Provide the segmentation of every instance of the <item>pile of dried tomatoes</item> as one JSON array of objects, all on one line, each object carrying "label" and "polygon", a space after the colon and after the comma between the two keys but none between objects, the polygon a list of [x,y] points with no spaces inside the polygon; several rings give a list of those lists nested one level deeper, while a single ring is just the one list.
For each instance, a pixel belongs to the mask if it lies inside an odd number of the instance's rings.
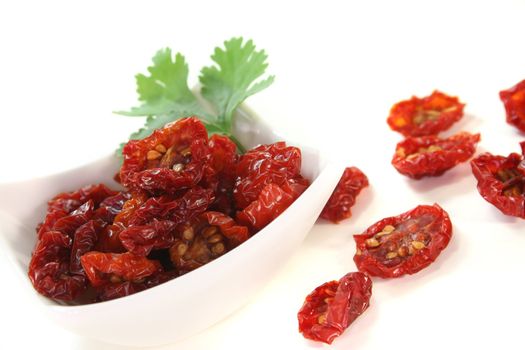
[{"label": "pile of dried tomatoes", "polygon": [[[430,205],[420,205],[402,214],[380,220],[358,235],[354,235],[356,246],[354,261],[359,272],[348,273],[339,280],[324,283],[309,294],[298,313],[299,330],[305,338],[330,344],[360,315],[368,308],[372,292],[371,276],[383,278],[396,278],[408,274],[413,274],[429,266],[448,245],[452,236],[452,225],[448,214],[438,204]],[[398,143],[392,163],[398,172],[414,179],[420,179],[426,176],[438,176],[460,163],[466,161],[474,155],[480,135],[461,132],[447,138],[439,138],[437,134],[448,129],[463,116],[464,105],[457,99],[436,91],[426,98],[413,97],[409,100],[399,102],[392,107],[387,122],[392,129],[401,133],[406,139]],[[471,161],[472,172],[478,181],[480,195],[507,215],[525,218],[525,142],[520,142],[522,154],[512,153],[507,157],[484,153]],[[337,222],[350,217],[350,209],[362,188],[368,185],[367,177],[356,168],[347,168],[334,193],[325,207],[321,217]],[[500,92],[500,97],[504,104],[508,123],[525,132],[525,80],[510,89]]]},{"label": "pile of dried tomatoes", "polygon": [[29,276],[36,290],[43,295],[56,300],[74,303],[86,303],[114,299],[135,293],[162,283],[198,268],[233,249],[259,231],[286,209],[309,185],[309,181],[301,176],[301,153],[299,148],[288,146],[283,142],[258,146],[242,155],[238,154],[236,146],[229,138],[219,135],[209,137],[204,125],[195,117],[178,120],[156,131],[146,139],[129,141],[123,151],[124,161],[117,177],[125,189],[118,191],[112,190],[102,184],[88,186],[73,192],[59,194],[49,201],[47,215],[37,229],[38,240],[29,265]]}]

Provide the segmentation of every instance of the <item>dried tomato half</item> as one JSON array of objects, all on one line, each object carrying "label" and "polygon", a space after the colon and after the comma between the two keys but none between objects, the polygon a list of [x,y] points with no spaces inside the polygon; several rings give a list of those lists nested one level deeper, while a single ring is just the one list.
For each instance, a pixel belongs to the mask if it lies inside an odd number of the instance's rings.
[{"label": "dried tomato half", "polygon": [[270,184],[280,185],[289,179],[298,177],[300,175],[301,161],[301,152],[297,147],[288,146],[283,142],[276,143],[267,145],[261,145],[249,151],[242,155],[237,165],[236,172],[237,176],[234,191],[234,198],[237,209],[243,209],[256,200],[264,187]]},{"label": "dried tomato half", "polygon": [[[71,235],[75,228],[72,226],[75,222],[80,223],[77,227],[89,220],[93,214],[93,211],[101,206],[104,201],[114,196],[118,195],[118,192],[112,190],[102,184],[86,186],[76,191],[60,193],[48,202],[48,211],[44,220],[37,228],[39,238],[44,233],[51,230],[59,220],[71,215],[76,217],[63,220],[58,224],[62,228],[69,231],[68,234]],[[68,230],[67,226],[71,226]],[[89,202],[92,204],[87,204]]]},{"label": "dried tomato half", "polygon": [[353,259],[359,271],[366,272],[373,276],[385,278],[399,277],[406,274],[414,274],[431,264],[448,244],[452,235],[452,226],[448,215],[439,205],[420,205],[413,209],[397,216],[383,219],[371,226],[364,233],[353,236],[356,243],[356,253]]},{"label": "dried tomato half", "polygon": [[356,203],[356,197],[360,194],[361,190],[369,185],[368,179],[362,171],[356,167],[347,167],[344,172],[336,187],[320,215],[321,218],[337,223],[343,220],[351,217],[351,207]]},{"label": "dried tomato half", "polygon": [[145,278],[154,274],[162,271],[161,264],[155,260],[150,260],[144,257],[137,256],[129,252],[121,254],[104,253],[92,251],[83,255],[80,260],[83,268],[92,286],[97,287],[109,283],[115,283],[123,281],[127,281],[140,282]]},{"label": "dried tomato half", "polygon": [[331,344],[336,337],[340,336],[351,323],[369,307],[369,303],[372,293],[372,282],[369,276],[360,272],[352,272],[344,276],[338,281],[333,281],[325,283],[317,288],[307,296],[305,301],[298,314],[299,330],[303,335],[306,338]]},{"label": "dried tomato half", "polygon": [[33,252],[29,267],[29,277],[35,289],[41,294],[50,298],[58,300],[71,301],[77,298],[87,287],[86,279],[84,276],[70,273],[70,252],[72,243],[72,239],[66,234],[56,231],[46,231],[41,235]]},{"label": "dried tomato half", "polygon": [[169,250],[171,260],[180,273],[186,273],[204,265],[209,262],[222,255],[250,237],[247,227],[237,225],[232,219],[221,213],[215,212],[206,212],[188,222],[182,224],[177,227],[178,234],[174,243]]},{"label": "dried tomato half", "polygon": [[392,130],[399,132],[406,137],[413,136],[417,136],[434,135],[450,128],[456,122],[462,118],[463,112],[464,104],[460,103],[458,98],[449,96],[436,90],[429,96],[423,98],[419,98],[414,96],[409,100],[405,100],[397,103],[391,108],[387,122]]},{"label": "dried tomato half", "polygon": [[397,144],[395,153],[391,162],[398,172],[409,177],[416,179],[426,176],[439,176],[459,163],[467,161],[475,152],[476,148],[476,144],[480,141],[480,134],[472,134],[465,132],[461,132],[457,134],[445,139],[434,136],[410,137]]},{"label": "dried tomato half", "polygon": [[241,211],[237,213],[237,220],[242,224],[251,228],[252,232],[256,232],[260,230],[281,214],[287,208],[305,191],[309,184],[308,180],[300,177],[287,180],[280,186],[276,184],[267,184],[260,192],[258,198],[251,203]]},{"label": "dried tomato half", "polygon": [[204,167],[209,155],[207,129],[197,117],[182,118],[155,131],[150,136],[140,140],[130,140],[125,146],[123,150],[124,161],[120,173],[120,178],[124,186],[134,189],[141,189],[154,193],[164,192],[173,193],[181,189],[195,186],[201,179],[204,172]]},{"label": "dried tomato half", "polygon": [[522,154],[512,153],[507,157],[486,153],[482,154],[471,161],[472,171],[478,182],[477,187],[479,192],[483,198],[507,215],[519,217],[525,219],[525,163],[523,154],[525,154],[525,142],[521,142]]},{"label": "dried tomato half", "polygon": [[97,288],[97,301],[106,301],[130,295],[153,287],[166,282],[179,276],[178,273],[172,270],[173,271],[163,271],[148,277],[142,282],[134,282],[128,281],[105,284]]},{"label": "dried tomato half", "polygon": [[506,112],[506,121],[520,130],[525,132],[525,79],[514,86],[506,90],[500,91],[499,95],[504,105]]}]

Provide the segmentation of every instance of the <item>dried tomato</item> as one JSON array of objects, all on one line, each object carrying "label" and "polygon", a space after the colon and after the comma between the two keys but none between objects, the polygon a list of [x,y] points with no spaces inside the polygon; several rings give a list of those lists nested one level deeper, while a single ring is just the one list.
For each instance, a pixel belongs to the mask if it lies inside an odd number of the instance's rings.
[{"label": "dried tomato", "polygon": [[70,251],[72,240],[68,235],[57,231],[46,231],[41,236],[33,252],[29,267],[29,277],[35,289],[41,294],[50,298],[58,300],[71,301],[77,298],[87,287],[85,276],[70,273]]},{"label": "dried tomato", "polygon": [[111,224],[106,226],[104,230],[100,233],[96,246],[94,250],[104,252],[120,253],[125,252],[125,249],[121,243],[119,236],[122,231],[127,227],[134,213],[148,198],[147,194],[142,191],[136,191],[130,194],[131,198],[124,203],[121,211],[115,216],[114,220]]},{"label": "dried tomato", "polygon": [[53,231],[57,231],[66,234],[71,237],[73,237],[74,232],[81,226],[89,221],[93,217],[94,211],[94,204],[92,200],[89,200],[73,211],[69,214],[57,220],[54,224],[52,228]]},{"label": "dried tomato", "polygon": [[476,146],[480,139],[480,134],[472,134],[465,132],[461,132],[457,134],[445,139],[434,136],[410,137],[397,144],[395,154],[392,160],[392,164],[396,169],[400,173],[415,179],[419,179],[425,176],[439,176],[459,163],[467,161],[475,152]]},{"label": "dried tomato", "polygon": [[525,132],[525,80],[524,80],[507,90],[500,91],[499,95],[504,105],[506,112],[506,121],[520,130]]},{"label": "dried tomato", "polygon": [[98,240],[99,233],[105,228],[106,224],[103,220],[91,220],[78,228],[75,232],[71,249],[70,262],[70,272],[77,274],[85,275],[84,271],[81,265],[80,260],[81,256],[88,252],[93,250]]},{"label": "dried tomato", "polygon": [[156,249],[169,248],[173,243],[175,238],[174,235],[175,227],[178,225],[174,222],[169,220],[164,220],[160,221],[155,219],[150,223],[145,225],[131,226],[120,232],[119,238],[126,249],[135,255],[146,256],[150,253],[152,249]]},{"label": "dried tomato", "polygon": [[344,172],[336,187],[320,215],[321,218],[337,223],[343,220],[351,217],[351,207],[356,203],[356,198],[362,190],[369,185],[368,179],[362,171],[356,167],[347,167]]},{"label": "dried tomato", "polygon": [[308,186],[308,180],[301,178],[291,179],[284,182],[281,186],[274,184],[268,184],[260,192],[258,198],[237,214],[237,220],[242,224],[250,227],[255,232],[260,230],[277,217],[287,208],[291,205]]},{"label": "dried tomato", "polygon": [[205,168],[205,174],[201,186],[214,190],[215,199],[211,206],[213,210],[219,211],[229,215],[234,215],[235,211],[235,205],[233,199],[233,191],[235,180],[236,165],[238,160],[237,147],[228,137],[214,134],[209,138],[210,160]]},{"label": "dried tomato", "polygon": [[165,195],[157,197],[152,197],[148,199],[135,210],[128,221],[129,225],[144,225],[156,218],[157,219],[170,220],[179,223],[183,221],[188,220],[206,210],[214,200],[213,190],[200,188],[196,186],[185,192],[182,196],[178,197],[170,195]]},{"label": "dried tomato", "polygon": [[195,186],[201,179],[204,172],[204,167],[209,157],[208,138],[205,126],[195,117],[179,119],[175,122],[168,124],[163,128],[154,131],[152,135],[141,140],[130,140],[125,146],[123,150],[124,161],[120,173],[120,178],[124,186],[135,189],[142,189],[154,193],[164,192],[173,193],[181,189]]},{"label": "dried tomato", "polygon": [[85,254],[81,257],[81,264],[91,284],[96,287],[109,283],[113,283],[125,281],[141,282],[145,278],[154,274],[162,271],[162,267],[158,261],[148,259],[144,257],[137,256],[129,252],[120,254],[106,253],[92,251]]},{"label": "dried tomato", "polygon": [[125,203],[130,200],[132,196],[130,192],[119,192],[118,194],[106,198],[100,203],[99,207],[95,212],[95,217],[101,219],[107,223],[112,223],[117,215],[121,212]]},{"label": "dried tomato", "polygon": [[429,96],[423,98],[419,98],[414,96],[409,100],[405,100],[397,103],[391,108],[387,122],[392,130],[399,132],[406,137],[413,136],[435,135],[442,131],[449,129],[453,124],[462,118],[463,112],[464,104],[460,103],[458,98],[449,96],[436,90]]},{"label": "dried tomato", "polygon": [[287,146],[283,141],[268,145],[261,145],[249,151],[242,155],[237,165],[236,172],[236,180],[234,192],[235,203],[238,209],[243,209],[256,200],[261,192],[267,185],[272,184],[281,185],[287,180],[299,176],[301,165],[301,152],[297,147]]},{"label": "dried tomato", "polygon": [[205,264],[224,254],[248,238],[248,228],[236,225],[233,219],[227,217],[223,214],[215,212],[208,212],[202,214],[198,217],[177,227],[178,234],[172,247],[169,249],[171,260],[180,273],[186,273],[204,265]]},{"label": "dried tomato", "polygon": [[[76,220],[87,222],[92,215],[94,210],[96,209],[107,199],[118,194],[102,184],[86,186],[76,191],[60,193],[48,202],[48,212],[43,222],[39,225],[37,229],[39,237],[47,231],[53,230],[53,226],[61,219],[67,216],[79,214],[79,217],[72,218],[63,221],[58,225],[67,230],[68,220],[71,225]],[[68,229],[70,236],[74,230]],[[85,204],[91,200],[91,204],[87,205]],[[80,217],[81,214],[85,214],[84,217]],[[75,210],[77,214],[72,214]],[[84,208],[79,208],[84,205]]]},{"label": "dried tomato", "polygon": [[325,283],[317,288],[307,296],[305,301],[298,314],[299,330],[303,335],[306,338],[331,344],[336,337],[340,336],[351,323],[369,307],[369,303],[372,293],[372,282],[369,276],[360,272],[352,272],[344,276],[338,281],[333,281]]},{"label": "dried tomato", "polygon": [[179,276],[176,271],[164,271],[146,278],[144,282],[134,282],[126,281],[106,284],[97,288],[97,301],[106,301],[130,295],[158,285],[166,282]]},{"label": "dried tomato", "polygon": [[471,161],[472,171],[478,182],[477,187],[479,192],[483,198],[507,215],[519,217],[525,219],[525,162],[524,158],[525,150],[525,142],[521,142],[522,154],[512,153],[507,157],[486,153],[482,154]]},{"label": "dried tomato", "polygon": [[399,277],[406,274],[414,274],[431,264],[448,244],[452,235],[452,226],[448,215],[439,205],[420,205],[413,209],[397,216],[383,219],[371,226],[362,235],[353,235],[356,243],[356,253],[353,259],[359,271],[366,272],[373,276],[378,276],[384,278]]},{"label": "dried tomato", "polygon": [[103,184],[99,184],[95,185],[90,185],[73,192],[67,192],[59,194],[48,202],[48,212],[52,212],[58,210],[64,211],[69,213],[75,210],[90,199],[94,202],[94,207],[98,207],[103,201],[112,196],[118,195],[118,192],[112,190]]}]

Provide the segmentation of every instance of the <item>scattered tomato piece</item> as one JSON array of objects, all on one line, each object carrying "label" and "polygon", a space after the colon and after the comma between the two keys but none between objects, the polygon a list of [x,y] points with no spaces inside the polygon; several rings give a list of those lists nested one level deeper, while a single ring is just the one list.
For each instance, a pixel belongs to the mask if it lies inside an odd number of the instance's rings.
[{"label": "scattered tomato piece", "polygon": [[360,191],[369,185],[368,179],[362,171],[356,167],[347,167],[344,172],[336,187],[320,215],[321,218],[337,223],[343,220],[351,217],[351,208],[355,203]]},{"label": "scattered tomato piece", "polygon": [[353,259],[359,271],[366,272],[372,276],[376,276],[384,278],[393,278],[402,276],[406,274],[413,274],[425,268],[431,264],[448,244],[452,236],[452,225],[448,215],[439,205],[420,205],[413,209],[397,216],[383,219],[372,225],[363,234],[353,236],[356,243],[356,253]]},{"label": "scattered tomato piece", "polygon": [[409,100],[405,100],[397,103],[391,108],[387,122],[392,130],[399,132],[406,137],[413,136],[417,136],[434,135],[450,128],[456,122],[462,118],[463,112],[464,104],[460,103],[458,98],[449,96],[436,90],[429,96],[423,98],[419,98],[414,96]]},{"label": "scattered tomato piece", "polygon": [[524,159],[525,149],[525,142],[521,142],[522,154],[512,153],[507,157],[486,153],[482,154],[471,161],[472,171],[478,182],[477,187],[479,192],[484,199],[493,205],[506,215],[525,218],[525,163]]},{"label": "scattered tomato piece", "polygon": [[338,281],[333,281],[325,283],[317,288],[307,296],[303,305],[298,313],[299,330],[305,338],[326,343],[331,344],[336,337],[340,336],[351,323],[369,307],[369,303],[372,293],[372,282],[369,276],[360,272],[352,272],[344,276]]},{"label": "scattered tomato piece", "polygon": [[499,95],[504,105],[506,112],[506,119],[507,123],[516,127],[521,131],[525,132],[525,79],[514,86],[506,90],[500,91]]},{"label": "scattered tomato piece", "polygon": [[465,132],[461,132],[448,138],[441,138],[434,136],[410,137],[397,144],[395,153],[392,160],[392,164],[396,169],[400,173],[415,179],[419,179],[425,176],[439,176],[459,163],[467,161],[475,153],[476,145],[480,139],[480,134],[472,134]]}]

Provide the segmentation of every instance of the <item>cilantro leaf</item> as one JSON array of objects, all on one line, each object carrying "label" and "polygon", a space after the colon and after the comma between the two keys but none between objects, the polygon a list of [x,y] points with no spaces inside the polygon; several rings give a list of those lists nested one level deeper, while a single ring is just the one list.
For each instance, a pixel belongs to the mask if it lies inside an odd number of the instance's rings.
[{"label": "cilantro leaf", "polygon": [[268,65],[266,62],[267,56],[264,50],[259,51],[255,51],[255,46],[250,39],[243,46],[243,37],[239,38],[234,38],[224,42],[225,49],[216,48],[211,58],[218,66],[203,67],[199,79],[202,85],[201,94],[216,107],[219,113],[218,122],[226,126],[231,125],[232,116],[236,108],[248,97],[264,89],[273,83],[275,76],[270,76],[263,80],[254,82],[263,75]]},{"label": "cilantro leaf", "polygon": [[180,53],[176,54],[174,61],[173,59],[171,49],[166,48],[158,51],[153,58],[153,65],[148,68],[150,75],[148,76],[141,74],[136,74],[137,90],[139,97],[139,101],[144,102],[138,107],[134,107],[129,111],[118,111],[117,114],[128,116],[150,116],[171,115],[175,116],[169,121],[179,118],[178,115],[191,115],[196,114],[205,118],[206,114],[189,88],[187,82],[189,70],[184,57]]}]

